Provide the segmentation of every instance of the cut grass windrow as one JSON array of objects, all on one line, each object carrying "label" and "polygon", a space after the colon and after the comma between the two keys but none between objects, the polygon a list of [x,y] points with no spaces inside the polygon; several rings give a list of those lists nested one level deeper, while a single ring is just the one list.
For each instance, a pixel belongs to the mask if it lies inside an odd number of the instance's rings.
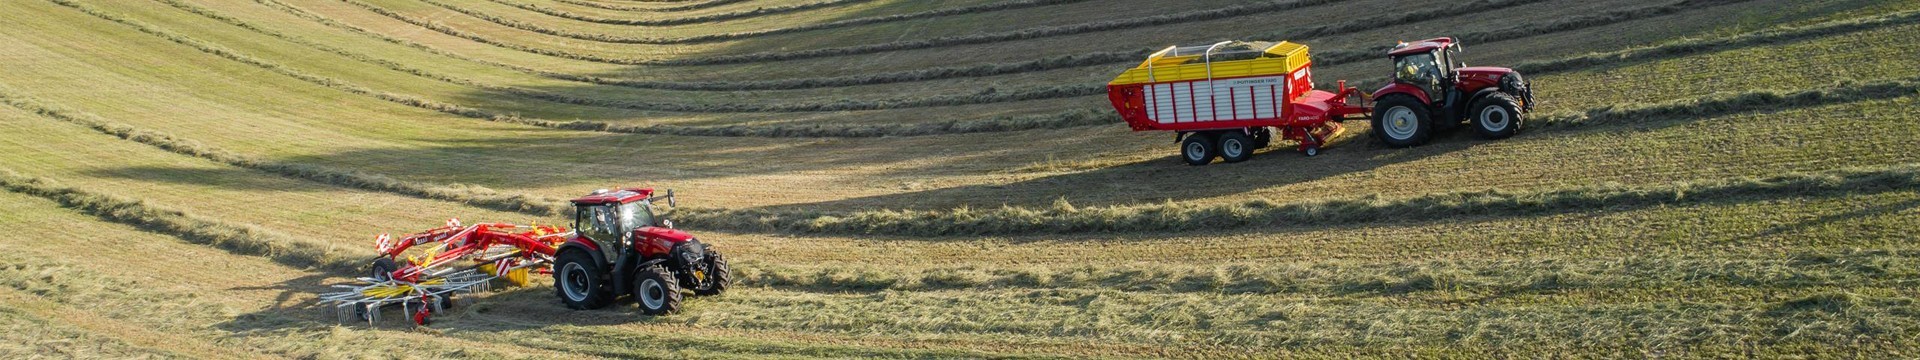
[{"label": "cut grass windrow", "polygon": [[1522,62],[1512,68],[1527,74],[1561,72],[1603,66],[1616,66],[1626,62],[1642,62],[1742,47],[1774,44],[1871,30],[1894,26],[1912,24],[1920,20],[1920,11],[1906,11],[1865,18],[1838,20],[1803,26],[1770,29],[1731,36],[1706,38],[1691,38],[1668,42],[1657,45],[1602,53],[1596,53],[1550,60]]},{"label": "cut grass windrow", "polygon": [[308,164],[277,162],[240,154],[161,132],[143,129],[108,121],[93,114],[59,107],[22,96],[8,89],[0,88],[0,102],[53,119],[81,125],[105,134],[151,146],[178,154],[204,159],[232,166],[331,185],[397,194],[419,198],[455,202],[497,210],[518,212],[538,216],[561,216],[572,211],[571,206],[562,200],[517,193],[503,193],[480,186],[463,184],[437,185],[398,180],[384,175]]},{"label": "cut grass windrow", "polygon": [[[1515,25],[1507,28],[1451,35],[1467,46],[1519,39],[1548,34],[1663,16],[1710,7],[1747,2],[1754,0],[1683,0],[1666,4],[1628,9],[1615,10],[1594,14],[1570,16],[1546,22]],[[1314,56],[1316,62],[1341,63],[1381,58],[1395,45],[1388,44],[1357,49],[1344,49],[1318,52]]]},{"label": "cut grass windrow", "polygon": [[456,8],[436,2],[434,4],[502,25],[549,35],[601,42],[631,44],[690,44],[737,40],[757,37],[903,21],[1048,6],[1085,2],[1091,0],[1016,0],[996,3],[907,13],[857,18],[795,26],[715,34],[677,37],[639,37],[577,32],[541,26],[490,15],[471,10]]},{"label": "cut grass windrow", "polygon": [[820,112],[897,109],[982,104],[1098,95],[1105,92],[1105,87],[1071,85],[1028,88],[999,93],[993,89],[969,94],[866,100],[842,100],[831,102],[767,104],[738,103],[694,104],[587,98],[554,92],[511,86],[491,84],[421,69],[370,55],[330,46],[249,23],[213,10],[176,0],[156,0],[181,10],[251,31],[379,67],[447,83],[556,103],[622,109],[700,113],[797,112]]},{"label": "cut grass windrow", "polygon": [[994,3],[908,13],[857,18],[795,26],[737,32],[680,37],[640,38],[629,38],[632,43],[647,44],[685,44],[735,40],[756,37],[868,25],[875,24],[1009,10],[1077,3],[1091,0],[1016,0]]},{"label": "cut grass windrow", "polygon": [[1754,259],[1719,256],[1641,256],[1619,259],[1524,259],[1367,262],[1341,261],[1291,262],[1229,265],[1131,264],[953,266],[903,269],[897,266],[845,265],[814,266],[749,263],[736,264],[736,280],[747,286],[827,292],[922,291],[1019,288],[1040,289],[1107,289],[1135,292],[1183,292],[1237,294],[1290,294],[1323,297],[1339,297],[1357,294],[1397,295],[1417,292],[1459,290],[1506,295],[1581,290],[1687,287],[1691,286],[1787,288],[1876,283],[1891,285],[1920,274],[1911,270],[1920,264],[1920,253],[1875,250],[1828,253],[1805,253]]},{"label": "cut grass windrow", "polygon": [[1852,168],[1810,173],[1794,173],[1765,177],[1741,177],[1638,186],[1607,184],[1532,191],[1459,191],[1400,198],[1362,197],[1282,203],[1262,198],[1226,204],[1167,203],[1080,208],[1062,200],[1049,207],[1006,206],[979,210],[967,207],[942,210],[877,210],[856,212],[676,209],[675,218],[688,226],[751,232],[863,234],[924,237],[978,235],[1011,235],[1111,232],[1167,232],[1279,226],[1306,226],[1439,220],[1469,217],[1520,216],[1760,198],[1828,196],[1910,190],[1920,187],[1920,165],[1910,164],[1871,168]]},{"label": "cut grass windrow", "polygon": [[[604,24],[660,27],[718,22],[778,14],[866,3],[875,0],[824,0],[807,3],[767,7],[758,7],[748,10],[717,13],[695,16],[655,19],[617,19],[570,13],[566,11],[522,2],[505,0],[489,0],[494,2],[546,15],[570,20]],[[434,0],[421,1],[464,13],[471,11]]]},{"label": "cut grass windrow", "polygon": [[750,1],[751,0],[714,0],[682,5],[663,7],[642,7],[608,4],[594,1],[572,0],[555,0],[556,2],[588,7],[592,7],[609,10],[647,12],[673,12],[703,9],[721,5]]},{"label": "cut grass windrow", "polygon": [[1527,122],[1535,126],[1574,126],[1597,123],[1615,124],[1683,118],[1698,118],[1725,114],[1768,111],[1824,105],[1906,97],[1920,95],[1920,77],[1863,82],[1846,80],[1822,88],[1792,91],[1780,90],[1756,90],[1741,92],[1711,94],[1700,98],[1650,104],[1626,104],[1612,105],[1581,111],[1561,112],[1542,116]]},{"label": "cut grass windrow", "polygon": [[631,126],[589,121],[558,121],[528,118],[375,90],[337,79],[310,74],[149,26],[137,21],[106,13],[71,0],[49,0],[93,16],[125,25],[146,33],[214,55],[267,70],[321,86],[404,105],[465,117],[507,123],[562,129],[622,133],[701,136],[825,137],[835,136],[854,137],[909,136],[980,132],[994,132],[1083,126],[1110,122],[1111,116],[1095,109],[1070,110],[1048,115],[996,117],[988,119],[919,124],[855,125],[832,127],[810,125],[693,127],[670,125]]},{"label": "cut grass windrow", "polygon": [[[335,79],[309,74],[224,49],[90,8],[70,0],[50,0],[56,3],[157,36],[225,58],[259,67],[319,85],[402,104],[471,118],[552,128],[620,133],[698,136],[823,137],[855,137],[910,136],[1058,128],[1115,123],[1113,114],[1094,108],[1069,110],[1058,113],[1033,116],[1020,116],[923,124],[863,124],[840,126],[800,125],[775,125],[699,127],[668,125],[621,125],[591,121],[557,121],[526,118],[402,95],[380,92]],[[1625,104],[1576,115],[1548,115],[1541,124],[1578,124],[1661,114],[1702,113],[1703,106],[1719,106],[1714,111],[1748,111],[1743,109],[1772,109],[1783,105],[1769,102],[1769,98],[1784,95],[1776,91],[1767,90],[1738,94],[1721,95],[1733,100],[1694,104],[1695,100],[1646,105]],[[1912,84],[1907,80],[1899,80],[1886,89],[1872,90],[1887,84],[1843,84],[1827,90],[1835,94],[1884,94]],[[1804,97],[1825,102],[1849,101],[1843,96],[1787,93],[1785,99],[1800,99]]]},{"label": "cut grass windrow", "polygon": [[232,223],[200,216],[132,199],[61,186],[47,179],[22,175],[9,169],[0,169],[0,187],[8,191],[40,197],[55,201],[66,207],[107,221],[135,226],[144,230],[176,237],[197,244],[212,246],[235,254],[264,257],[288,266],[317,268],[346,273],[358,272],[368,254],[335,249],[330,244],[298,238],[249,224]]},{"label": "cut grass windrow", "polygon": [[[647,89],[701,91],[785,90],[840,87],[990,76],[1120,63],[1136,61],[1152,51],[1109,52],[1058,56],[1017,62],[945,67],[934,67],[911,70],[833,77],[740,81],[657,81],[584,75],[537,69],[464,56],[407,40],[396,38],[337,21],[276,0],[253,0],[259,3],[298,17],[365,36],[451,58],[473,62],[551,78],[595,84]],[[489,42],[460,35],[453,35],[482,43]]]},{"label": "cut grass windrow", "polygon": [[624,65],[687,66],[739,64],[869,54],[874,53],[1022,40],[1189,22],[1212,20],[1290,10],[1333,3],[1339,0],[1287,0],[1267,1],[1208,10],[1067,25],[1040,27],[1009,31],[940,37],[920,40],[902,41],[853,46],[777,52],[769,52],[676,59],[649,59],[613,58],[550,50],[518,45],[512,45],[478,36],[435,23],[412,18],[390,10],[355,0],[341,0],[387,16],[444,33],[488,44],[544,55]]},{"label": "cut grass windrow", "polygon": [[[1156,49],[1141,49],[1130,51],[1110,51],[1063,55],[1026,61],[932,68],[834,77],[743,81],[656,81],[590,76],[531,69],[508,65],[495,65],[555,78],[606,85],[653,89],[733,91],[738,90],[778,90],[837,87],[993,76],[1136,62]],[[1475,14],[1488,8],[1521,5],[1526,1],[1490,1],[1467,3],[1419,12],[1420,17],[1390,15],[1276,32],[1276,38],[1299,40],[1305,37],[1335,35],[1385,26],[1413,24],[1438,18]],[[613,58],[511,44],[400,14],[355,0],[342,0],[388,17],[449,35],[512,50],[583,61],[630,65],[642,60]],[[1330,50],[1333,59],[1316,55],[1318,65],[1327,66],[1344,61],[1367,60],[1384,51],[1383,48],[1367,50]],[[1596,25],[1585,17],[1540,23],[1519,25],[1513,28],[1572,30],[1580,28],[1569,24]],[[1634,20],[1666,13],[1641,9],[1619,10],[1620,15],[1607,16],[1618,21]],[[332,25],[338,23],[285,4],[278,4],[273,7]],[[409,44],[413,47],[426,49],[424,46],[340,24],[332,26],[349,28],[355,32],[380,37],[389,42]],[[1673,4],[1655,6],[1650,9],[1677,9],[1681,6],[1696,6],[1693,1],[1681,1]],[[1501,35],[1522,37],[1540,34],[1501,30]],[[1491,41],[1507,40],[1486,35],[1466,34],[1472,38]],[[264,3],[276,0],[256,0]]]}]

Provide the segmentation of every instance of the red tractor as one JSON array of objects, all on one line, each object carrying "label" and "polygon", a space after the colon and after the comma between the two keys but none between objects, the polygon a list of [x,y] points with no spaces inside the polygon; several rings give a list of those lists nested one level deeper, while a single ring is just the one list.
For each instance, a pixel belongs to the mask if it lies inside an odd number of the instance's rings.
[{"label": "red tractor", "polygon": [[1468,67],[1455,61],[1461,47],[1451,38],[1437,38],[1402,44],[1389,51],[1395,70],[1391,83],[1373,93],[1373,133],[1382,141],[1392,146],[1403,147],[1419,145],[1428,141],[1433,131],[1444,130],[1467,120],[1481,137],[1492,139],[1506,138],[1518,132],[1523,120],[1534,104],[1530,83],[1514,70],[1500,67]]},{"label": "red tractor", "polygon": [[498,278],[520,286],[528,283],[528,273],[552,273],[560,300],[572,309],[596,309],[608,305],[619,294],[631,293],[645,313],[659,315],[678,311],[684,289],[699,295],[717,295],[726,291],[732,281],[728,264],[722,255],[653,213],[653,202],[663,200],[673,206],[672,190],[659,197],[649,188],[629,188],[613,191],[601,190],[571,201],[577,209],[573,227],[487,223],[465,225],[451,218],[445,226],[396,238],[381,235],[374,241],[380,256],[371,263],[369,276],[356,279],[357,283],[334,286],[343,290],[320,294],[319,301],[370,323],[376,321],[382,308],[399,306],[418,325],[427,325],[432,314],[449,308],[456,293],[482,290]]},{"label": "red tractor", "polygon": [[596,309],[609,305],[618,294],[631,294],[646,314],[664,314],[679,310],[683,288],[697,295],[717,295],[726,291],[732,280],[727,262],[722,255],[686,232],[674,229],[670,221],[655,217],[651,202],[662,199],[673,205],[672,192],[655,198],[653,189],[630,188],[611,191],[602,190],[571,201],[577,208],[574,222],[575,236],[557,248],[552,269],[557,294],[566,306],[573,309]]}]

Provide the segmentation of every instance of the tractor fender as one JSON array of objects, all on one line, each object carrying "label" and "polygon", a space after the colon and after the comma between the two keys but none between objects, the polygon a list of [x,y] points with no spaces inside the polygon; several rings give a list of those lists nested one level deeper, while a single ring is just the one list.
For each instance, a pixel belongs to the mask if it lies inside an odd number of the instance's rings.
[{"label": "tractor fender", "polygon": [[1472,106],[1474,103],[1491,94],[1500,92],[1499,87],[1487,87],[1473,93],[1464,104],[1462,107],[1462,114],[1466,114],[1471,110],[1467,108]]},{"label": "tractor fender", "polygon": [[1372,99],[1382,99],[1396,94],[1410,96],[1416,99],[1423,104],[1428,104],[1430,108],[1433,104],[1430,98],[1425,91],[1415,86],[1395,82],[1387,85],[1372,94]]},{"label": "tractor fender", "polygon": [[637,269],[643,269],[666,261],[666,258],[657,258],[640,262],[641,256],[637,253],[630,251],[623,255],[617,262],[613,271],[613,282],[615,294],[626,294],[632,291],[634,276]]},{"label": "tractor fender", "polygon": [[573,240],[567,242],[559,247],[554,253],[556,255],[564,253],[568,251],[581,251],[587,253],[593,258],[598,268],[607,268],[608,262],[603,253],[597,249],[596,245],[589,242],[578,240]]}]

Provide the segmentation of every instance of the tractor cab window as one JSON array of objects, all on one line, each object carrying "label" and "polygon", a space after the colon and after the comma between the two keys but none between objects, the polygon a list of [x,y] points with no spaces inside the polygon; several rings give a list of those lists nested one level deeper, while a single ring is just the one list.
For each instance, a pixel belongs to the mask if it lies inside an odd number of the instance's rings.
[{"label": "tractor cab window", "polygon": [[1406,55],[1395,58],[1395,81],[1415,86],[1425,90],[1430,99],[1439,99],[1441,95],[1443,74],[1444,69],[1439,61],[1446,60],[1436,58],[1436,51],[1427,53]]},{"label": "tractor cab window", "polygon": [[618,213],[621,228],[629,232],[634,229],[649,226],[654,226],[654,216],[648,203],[644,201],[640,201],[621,205]]}]

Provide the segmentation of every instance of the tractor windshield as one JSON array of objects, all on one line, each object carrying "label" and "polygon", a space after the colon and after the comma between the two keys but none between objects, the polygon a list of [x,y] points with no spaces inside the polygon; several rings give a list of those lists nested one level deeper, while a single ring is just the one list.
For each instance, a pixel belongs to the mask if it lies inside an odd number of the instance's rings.
[{"label": "tractor windshield", "polygon": [[645,201],[639,201],[621,205],[619,208],[621,223],[621,228],[628,231],[642,227],[655,225],[650,207]]},{"label": "tractor windshield", "polygon": [[643,201],[617,205],[602,205],[580,206],[574,228],[591,238],[601,241],[625,241],[632,231],[641,227],[654,226],[654,217],[647,203]]}]

